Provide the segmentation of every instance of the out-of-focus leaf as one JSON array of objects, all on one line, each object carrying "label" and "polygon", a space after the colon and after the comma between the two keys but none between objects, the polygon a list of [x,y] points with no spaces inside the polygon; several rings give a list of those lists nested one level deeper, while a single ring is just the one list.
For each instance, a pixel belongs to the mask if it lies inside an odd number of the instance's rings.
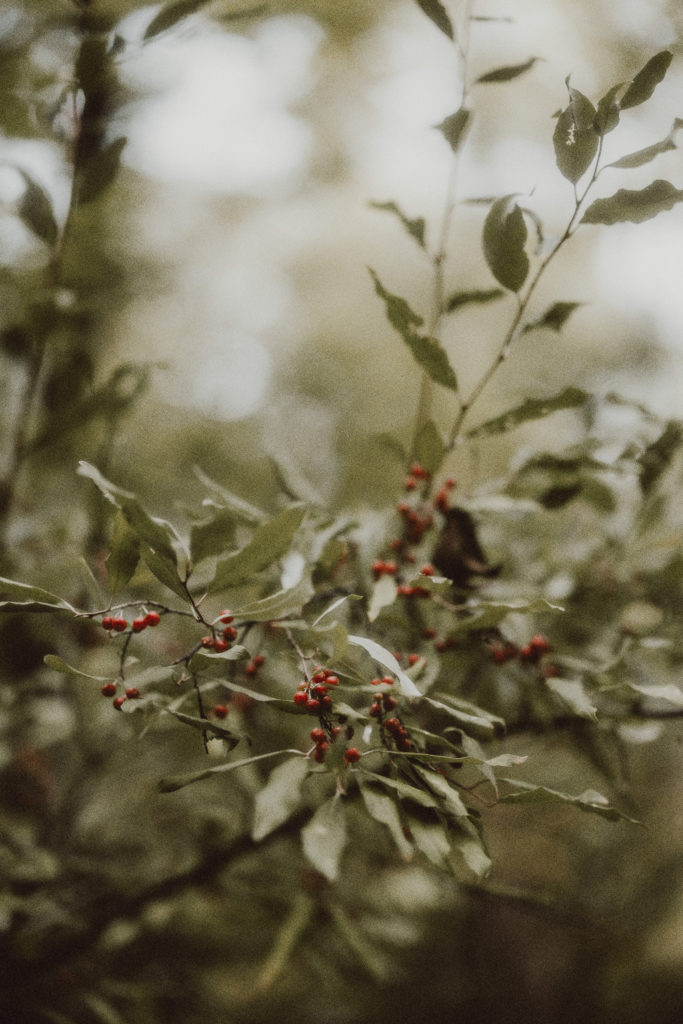
[{"label": "out-of-focus leaf", "polygon": [[161,779],[158,784],[159,791],[163,793],[173,792],[214,775],[226,773],[249,764],[273,757],[301,753],[291,749],[283,749],[262,754],[239,760],[212,766],[210,768],[182,775],[170,776]]},{"label": "out-of-focus leaf", "polygon": [[452,390],[457,390],[457,380],[446,353],[438,340],[418,333],[415,328],[422,324],[422,318],[412,310],[405,300],[386,291],[374,271],[369,268],[377,293],[385,303],[387,317],[392,326],[400,333],[416,360],[432,380]]},{"label": "out-of-focus leaf", "polygon": [[595,200],[587,209],[582,218],[582,223],[609,225],[624,222],[640,223],[649,219],[683,201],[683,190],[679,190],[670,182],[659,179],[640,190],[619,189],[612,197]]},{"label": "out-of-focus leaf", "polygon": [[113,181],[119,170],[121,154],[127,142],[126,137],[119,137],[94,154],[86,163],[82,170],[78,184],[78,200],[81,205],[94,201]]},{"label": "out-of-focus leaf", "polygon": [[444,826],[435,821],[426,821],[407,813],[406,820],[410,834],[417,849],[432,863],[439,867],[444,867],[447,862],[451,852],[451,845],[449,837]]},{"label": "out-of-focus leaf", "polygon": [[300,611],[302,606],[306,604],[313,594],[313,587],[307,574],[301,581],[291,588],[281,590],[260,600],[241,606],[235,610],[235,616],[241,620],[256,621],[268,621],[285,618]]},{"label": "out-of-focus leaf", "polygon": [[420,806],[430,808],[435,808],[438,802],[436,798],[422,789],[389,776],[382,775],[363,769],[363,775],[368,778],[390,789],[395,792],[404,800],[410,801]]},{"label": "out-of-focus leaf", "polygon": [[597,709],[591,702],[581,682],[577,680],[569,680],[561,678],[550,678],[545,680],[545,684],[550,691],[556,695],[563,704],[579,717],[586,718],[593,721],[597,721]]},{"label": "out-of-focus leaf", "polygon": [[402,857],[409,859],[413,852],[411,844],[404,835],[397,807],[395,802],[390,795],[371,785],[361,784],[361,791],[364,802],[368,812],[374,819],[387,827]]},{"label": "out-of-focus leaf", "polygon": [[212,0],[172,0],[174,1],[164,4],[149,24],[143,36],[143,42],[146,42],[163,32],[171,28],[185,18],[198,11]]},{"label": "out-of-focus leaf", "polygon": [[430,769],[425,768],[419,764],[415,764],[412,769],[423,781],[427,789],[437,797],[439,804],[449,816],[458,819],[468,818],[468,811],[457,790],[452,787],[444,776]]},{"label": "out-of-focus leaf", "polygon": [[492,862],[479,836],[465,835],[450,836],[452,848],[460,853],[468,868],[479,878],[484,878],[489,875],[492,867]]},{"label": "out-of-focus leaf", "polygon": [[658,481],[671,463],[683,440],[683,422],[671,419],[666,425],[661,435],[650,445],[644,450],[637,460],[639,468],[639,482],[642,493],[646,495],[650,494]]},{"label": "out-of-focus leaf", "polygon": [[208,586],[209,593],[242,583],[277,561],[289,550],[294,536],[302,522],[307,510],[305,505],[294,505],[281,512],[269,521],[258,527],[249,543],[241,550],[225,557],[217,564],[214,577]]},{"label": "out-of-focus leaf", "polygon": [[122,512],[118,509],[115,515],[109,555],[106,560],[109,588],[112,595],[123,589],[132,577],[138,564],[140,555],[140,543],[138,535],[128,524]]},{"label": "out-of-focus leaf", "polygon": [[452,40],[455,39],[453,26],[449,16],[446,10],[439,0],[415,0],[418,5],[432,22],[446,35]]},{"label": "out-of-focus leaf", "polygon": [[404,696],[421,696],[420,692],[411,678],[401,668],[393,654],[377,642],[361,636],[349,635],[347,640],[353,645],[362,647],[376,661],[397,677],[401,691]]},{"label": "out-of-focus leaf", "polygon": [[332,882],[337,880],[341,858],[347,839],[345,808],[341,797],[337,794],[320,806],[309,823],[302,829],[301,836],[304,853],[312,866]]},{"label": "out-of-focus leaf", "polygon": [[448,313],[456,311],[468,304],[486,304],[504,296],[505,292],[499,288],[487,289],[453,292],[446,301],[444,311]]},{"label": "out-of-focus leaf", "polygon": [[54,612],[60,610],[74,613],[75,609],[65,600],[39,587],[35,587],[21,582],[0,577],[0,612],[13,612],[17,611],[32,612]]},{"label": "out-of-focus leaf", "polygon": [[231,509],[225,508],[212,509],[212,514],[208,517],[193,524],[190,533],[190,547],[193,563],[197,564],[206,558],[216,556],[224,552],[233,542],[236,526],[235,516]]},{"label": "out-of-focus leaf", "polygon": [[663,50],[651,58],[641,70],[636,74],[621,101],[620,105],[623,110],[641,104],[650,98],[656,87],[664,78],[673,58],[673,54],[667,50]]},{"label": "out-of-focus leaf", "polygon": [[557,166],[564,177],[574,184],[578,182],[590,165],[597,151],[599,143],[599,135],[595,127],[596,111],[592,104],[583,94],[569,86],[569,79],[567,79],[570,103],[558,117],[553,136],[553,141]]},{"label": "out-of-focus leaf", "polygon": [[488,629],[498,625],[510,614],[539,614],[551,611],[564,611],[564,609],[541,598],[529,602],[521,601],[468,601],[468,610],[471,614],[453,624],[454,632],[469,632],[473,630]]},{"label": "out-of-focus leaf", "polygon": [[683,125],[683,119],[676,118],[669,133],[666,138],[657,143],[629,154],[605,166],[623,169],[632,169],[645,165],[663,153],[677,148],[674,139],[677,132]]},{"label": "out-of-focus leaf", "polygon": [[471,111],[465,107],[461,107],[454,113],[448,116],[441,122],[434,127],[441,132],[455,154],[457,154],[464,139],[471,117]]},{"label": "out-of-focus leaf", "polygon": [[518,77],[531,69],[536,62],[541,59],[535,56],[520,64],[500,67],[486,73],[475,80],[474,84],[482,84],[497,83],[509,81]]},{"label": "out-of-focus leaf", "polygon": [[440,432],[432,420],[428,420],[420,429],[415,440],[413,459],[417,462],[430,474],[435,474],[440,468],[448,450]]},{"label": "out-of-focus leaf", "polygon": [[545,399],[527,399],[520,405],[499,416],[487,421],[468,432],[467,436],[471,438],[491,435],[505,432],[525,422],[539,419],[558,411],[583,407],[590,399],[590,394],[581,389],[569,387],[562,391]]},{"label": "out-of-focus leaf", "polygon": [[188,664],[189,670],[194,673],[205,672],[212,672],[220,673],[222,667],[231,662],[248,658],[250,653],[241,645],[235,645],[226,651],[216,652],[202,649],[193,654]]},{"label": "out-of-focus leaf", "polygon": [[238,521],[250,525],[254,525],[264,522],[267,518],[266,514],[261,510],[228,490],[205,473],[199,467],[195,467],[195,475],[206,488],[217,496],[219,505],[232,511]]},{"label": "out-of-focus leaf", "polygon": [[368,620],[373,623],[381,612],[383,608],[390,606],[395,600],[397,596],[397,583],[393,577],[386,575],[382,575],[373,585],[368,604]]},{"label": "out-of-focus leaf", "polygon": [[551,305],[538,319],[525,325],[524,330],[525,333],[535,329],[539,329],[543,328],[560,332],[564,325],[574,312],[584,304],[580,302],[556,302]]},{"label": "out-of-focus leaf", "polygon": [[622,820],[635,824],[641,824],[637,820],[630,818],[611,805],[607,799],[601,794],[592,790],[588,790],[578,796],[574,796],[541,786],[535,786],[521,780],[505,779],[503,781],[517,788],[517,792],[507,794],[499,798],[499,803],[545,804],[561,803],[572,805],[588,813],[592,813],[612,821]]},{"label": "out-of-focus leaf", "polygon": [[70,665],[59,656],[48,654],[43,659],[46,665],[55,671],[65,674],[89,679],[94,681],[103,682],[110,681],[112,677],[105,677],[86,673]]},{"label": "out-of-focus leaf", "polygon": [[460,727],[474,733],[485,739],[490,739],[498,732],[504,731],[505,723],[503,719],[487,712],[466,701],[446,695],[439,695],[441,699],[425,697],[426,702],[432,707],[445,713]]},{"label": "out-of-focus leaf", "polygon": [[656,701],[665,701],[679,707],[683,707],[683,692],[676,684],[654,685],[639,685],[629,681],[626,684],[629,689],[649,699]]},{"label": "out-of-focus leaf", "polygon": [[257,795],[255,803],[254,821],[252,829],[252,838],[258,842],[287,820],[299,806],[301,801],[301,789],[311,767],[311,763],[307,758],[300,756],[291,758],[274,768],[269,777],[267,782]]},{"label": "out-of-focus leaf", "polygon": [[388,202],[373,202],[369,205],[375,209],[393,213],[401,222],[410,235],[416,240],[420,247],[425,248],[425,229],[426,223],[424,218],[409,219],[392,200]]},{"label": "out-of-focus leaf", "polygon": [[50,198],[43,188],[27,173],[22,168],[17,168],[25,183],[25,189],[19,205],[19,217],[36,236],[51,246],[56,242],[59,230],[54,214]]},{"label": "out-of-focus leaf", "polygon": [[526,225],[522,211],[512,194],[495,200],[485,220],[483,232],[483,249],[488,266],[498,282],[512,291],[518,292],[526,280],[529,269],[529,260],[524,248],[528,234]]}]

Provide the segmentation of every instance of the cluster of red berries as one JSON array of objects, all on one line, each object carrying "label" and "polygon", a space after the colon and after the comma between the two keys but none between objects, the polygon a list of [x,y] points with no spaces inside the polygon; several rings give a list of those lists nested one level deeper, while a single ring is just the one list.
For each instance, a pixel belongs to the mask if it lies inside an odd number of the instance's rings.
[{"label": "cluster of red berries", "polygon": [[403,548],[404,545],[413,546],[420,543],[424,535],[433,525],[433,516],[429,511],[422,514],[411,506],[408,502],[401,502],[398,506],[398,510],[403,522],[403,536],[400,542]]},{"label": "cluster of red berries", "polygon": [[[384,729],[393,739],[397,749],[401,751],[408,751],[412,747],[408,732],[397,717],[393,716],[385,719],[385,715],[395,711],[398,701],[388,690],[374,696],[368,712],[370,717],[376,719],[380,729]],[[370,680],[370,685],[375,686],[384,685],[391,686],[394,682],[393,676],[385,676],[381,678],[374,678]],[[410,655],[409,660],[413,658],[419,660],[417,655]]]},{"label": "cluster of red berries", "polygon": [[383,722],[383,727],[393,739],[398,751],[408,751],[412,749],[412,744],[407,730],[402,724],[398,717],[390,717]]},{"label": "cluster of red berries", "polygon": [[328,693],[328,687],[339,685],[339,680],[335,673],[331,670],[320,667],[316,668],[310,681],[305,680],[299,683],[293,698],[295,704],[306,707],[308,711],[318,713],[328,710],[332,705],[332,700]]},{"label": "cluster of red berries", "polygon": [[491,657],[496,664],[503,664],[517,657],[522,664],[538,664],[542,657],[550,651],[551,647],[547,638],[541,634],[534,635],[529,643],[521,648],[508,641],[496,641],[491,646]]},{"label": "cluster of red berries", "polygon": [[375,579],[378,580],[384,575],[388,575],[395,576],[398,570],[398,564],[394,561],[385,561],[377,559],[372,563],[372,571]]},{"label": "cluster of red berries", "polygon": [[140,697],[140,693],[137,687],[130,687],[125,690],[125,695],[114,696],[117,692],[117,684],[114,682],[104,683],[101,689],[102,695],[106,697],[114,697],[113,705],[116,710],[120,710],[127,699],[133,700]]},{"label": "cluster of red berries", "polygon": [[409,472],[404,481],[404,489],[408,492],[416,489],[419,480],[427,480],[430,475],[427,470],[418,463],[413,463],[410,468]]},{"label": "cluster of red berries", "polygon": [[222,653],[230,649],[233,642],[237,639],[238,631],[233,625],[234,617],[231,611],[226,609],[219,614],[217,621],[221,622],[224,626],[219,637],[214,632],[201,638],[201,646],[206,649],[215,651],[217,653]]},{"label": "cluster of red berries", "polygon": [[265,656],[261,654],[257,654],[245,665],[244,670],[245,674],[250,677],[255,677],[258,671],[265,662]]},{"label": "cluster of red berries", "polygon": [[445,513],[449,510],[450,492],[456,487],[456,480],[452,478],[447,478],[435,497],[435,506],[440,512]]},{"label": "cluster of red berries", "polygon": [[[153,627],[159,624],[161,617],[159,613],[155,611],[150,611],[143,615],[135,618],[131,625],[132,630],[137,633],[148,627]],[[122,632],[128,628],[128,621],[122,616],[103,615],[101,622],[102,627],[107,631]]]}]

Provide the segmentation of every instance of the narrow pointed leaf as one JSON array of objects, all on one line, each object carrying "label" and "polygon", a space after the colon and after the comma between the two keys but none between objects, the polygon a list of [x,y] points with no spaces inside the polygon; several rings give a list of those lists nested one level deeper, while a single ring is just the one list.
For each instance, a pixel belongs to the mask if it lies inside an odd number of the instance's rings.
[{"label": "narrow pointed leaf", "polygon": [[592,813],[612,821],[622,820],[635,824],[640,824],[637,820],[630,818],[611,805],[603,795],[594,791],[586,791],[578,796],[574,796],[542,786],[535,786],[519,780],[503,779],[506,783],[517,787],[517,792],[511,793],[499,798],[499,803],[542,804],[562,803],[572,805],[587,813]]},{"label": "narrow pointed leaf", "polygon": [[683,441],[683,422],[671,419],[666,425],[660,436],[644,450],[637,460],[639,468],[639,482],[641,490],[644,495],[649,495],[663,474],[667,470]]},{"label": "narrow pointed leaf", "polygon": [[369,205],[374,209],[393,213],[401,222],[410,235],[416,240],[420,247],[425,248],[425,229],[426,223],[424,218],[409,219],[394,202],[373,202]]},{"label": "narrow pointed leaf", "polygon": [[112,681],[113,676],[105,677],[86,673],[70,665],[59,656],[48,654],[42,659],[46,665],[55,671],[65,674],[88,679],[100,682]]},{"label": "narrow pointed leaf", "polygon": [[553,330],[559,333],[564,325],[574,312],[584,304],[580,302],[556,302],[549,307],[538,319],[525,325],[524,329],[524,333],[528,332],[535,329],[548,329]]},{"label": "narrow pointed leaf", "polygon": [[497,83],[509,81],[518,77],[531,69],[536,62],[542,58],[532,57],[520,64],[500,67],[488,72],[476,79],[474,84],[484,84]]},{"label": "narrow pointed leaf", "polygon": [[435,795],[444,811],[452,818],[463,819],[468,817],[468,810],[457,791],[452,787],[444,776],[436,772],[416,764],[413,769],[423,781],[429,791]]},{"label": "narrow pointed leaf", "polygon": [[256,797],[252,838],[257,841],[261,840],[289,818],[299,807],[301,800],[301,788],[311,768],[311,762],[302,755],[287,760],[272,770],[267,782]]},{"label": "narrow pointed leaf", "polygon": [[341,858],[347,839],[345,808],[340,796],[336,795],[320,806],[310,821],[301,832],[301,836],[304,853],[312,866],[332,882],[337,880]]},{"label": "narrow pointed leaf", "polygon": [[106,564],[110,593],[114,595],[124,588],[134,574],[140,558],[140,541],[138,536],[129,525],[121,511],[117,510],[115,517],[109,553],[106,560]]},{"label": "narrow pointed leaf", "polygon": [[192,525],[190,533],[190,548],[193,564],[197,564],[206,558],[220,555],[232,546],[236,528],[236,518],[232,510],[228,508],[218,508],[212,510],[212,514],[204,519]]},{"label": "narrow pointed leaf", "polygon": [[386,575],[382,575],[373,585],[368,604],[368,621],[373,622],[377,619],[383,608],[390,606],[396,600],[397,594],[397,583],[393,577]]},{"label": "narrow pointed leaf", "polygon": [[659,142],[627,155],[605,166],[621,169],[633,169],[644,165],[650,162],[662,153],[673,150],[677,148],[674,139],[677,132],[683,125],[683,119],[676,118],[669,133],[666,138]]},{"label": "narrow pointed leaf", "polygon": [[313,594],[313,587],[307,574],[301,581],[291,588],[280,590],[260,600],[241,606],[235,610],[235,616],[243,621],[261,622],[282,619],[299,612],[304,605],[309,601]]},{"label": "narrow pointed leaf", "polygon": [[374,819],[387,827],[402,857],[409,859],[413,852],[411,844],[404,835],[396,803],[389,794],[374,786],[363,784],[361,788],[361,793],[368,812]]},{"label": "narrow pointed leaf", "polygon": [[447,11],[439,0],[415,0],[418,5],[432,22],[446,35],[452,40],[455,39],[453,26]]},{"label": "narrow pointed leaf", "polygon": [[462,835],[464,836],[453,836],[451,840],[452,848],[460,853],[468,868],[479,878],[485,878],[490,874],[492,867],[492,862],[484,847],[482,840],[479,836]]},{"label": "narrow pointed leaf", "polygon": [[417,462],[430,474],[435,474],[440,468],[448,450],[440,432],[432,420],[428,420],[421,428],[416,438],[413,453],[413,459]]},{"label": "narrow pointed leaf", "polygon": [[520,405],[499,416],[487,421],[468,432],[467,436],[471,438],[503,433],[523,423],[543,418],[557,411],[584,407],[591,397],[589,393],[581,389],[569,387],[555,395],[542,399],[527,399]]},{"label": "narrow pointed leaf", "polygon": [[290,749],[277,750],[239,760],[212,766],[207,769],[181,775],[165,777],[159,781],[158,788],[160,792],[167,793],[176,791],[186,786],[213,776],[226,773],[255,762],[285,754],[289,755],[299,753]]},{"label": "narrow pointed leaf", "polygon": [[415,846],[429,861],[439,867],[443,867],[448,861],[451,851],[451,843],[443,825],[437,822],[428,822],[408,814],[406,820]]},{"label": "narrow pointed leaf", "polygon": [[454,113],[448,116],[441,122],[434,127],[441,132],[455,154],[458,152],[464,140],[471,118],[471,111],[465,107],[461,107]]},{"label": "narrow pointed leaf", "polygon": [[489,268],[500,284],[514,292],[518,292],[525,282],[529,269],[529,260],[524,248],[528,233],[522,210],[517,203],[514,196],[505,196],[494,202],[485,220],[483,232],[483,250]]},{"label": "narrow pointed leaf", "polygon": [[585,212],[581,223],[609,225],[624,222],[640,223],[650,219],[662,212],[670,209],[683,200],[683,192],[666,180],[658,180],[641,190],[631,190],[621,189],[611,197],[594,201]]},{"label": "narrow pointed leaf", "polygon": [[664,50],[652,57],[635,77],[621,101],[621,109],[627,109],[641,104],[650,98],[656,87],[663,79],[671,63],[673,55],[670,51]]},{"label": "narrow pointed leaf", "polygon": [[219,590],[245,582],[255,574],[267,568],[280,559],[289,549],[295,534],[301,524],[306,513],[306,505],[294,505],[284,510],[272,519],[257,528],[251,540],[242,550],[227,556],[218,563],[214,577],[208,587],[209,592]]},{"label": "narrow pointed leaf", "polygon": [[17,168],[25,183],[25,190],[19,205],[19,217],[36,236],[49,245],[53,245],[57,238],[59,229],[54,214],[50,198],[43,188],[29,175],[23,169]]},{"label": "narrow pointed leaf", "polygon": [[144,43],[163,32],[171,28],[186,17],[196,12],[208,4],[212,0],[174,0],[174,2],[164,4],[149,24],[143,36]]},{"label": "narrow pointed leaf", "polygon": [[452,390],[457,390],[457,380],[446,353],[438,340],[419,334],[416,329],[423,322],[421,317],[413,311],[405,300],[386,291],[374,271],[369,268],[377,293],[384,301],[388,320],[401,335],[416,360],[432,380]]},{"label": "narrow pointed leaf", "polygon": [[194,467],[195,474],[202,484],[217,497],[218,501],[204,502],[215,507],[226,508],[233,512],[237,521],[250,525],[256,525],[265,521],[267,517],[263,511],[227,489],[207,475],[200,467]]},{"label": "narrow pointed leaf", "polygon": [[62,610],[74,613],[75,609],[63,599],[39,587],[36,587],[16,581],[0,577],[0,612],[22,611],[27,612],[45,612]]},{"label": "narrow pointed leaf", "polygon": [[447,313],[455,312],[464,306],[470,304],[485,304],[503,297],[505,294],[504,290],[499,288],[486,289],[467,291],[462,291],[451,294],[445,303],[444,310]]},{"label": "narrow pointed leaf", "polygon": [[571,711],[578,716],[593,721],[597,721],[597,709],[591,702],[581,682],[577,680],[571,680],[560,678],[550,678],[545,680],[545,685]]},{"label": "narrow pointed leaf", "polygon": [[393,778],[368,771],[364,769],[362,774],[366,777],[397,793],[403,800],[410,801],[422,807],[436,808],[438,802],[434,796],[417,787]]},{"label": "narrow pointed leaf", "polygon": [[619,83],[613,87],[601,99],[598,104],[594,125],[600,135],[604,135],[615,129],[619,122],[621,106],[620,105],[620,100],[627,88],[628,83]]},{"label": "narrow pointed leaf", "polygon": [[208,736],[218,738],[224,740],[228,745],[230,750],[235,747],[241,738],[229,729],[215,721],[189,715],[167,706],[160,709],[169,714],[182,723]]},{"label": "narrow pointed leaf", "polygon": [[376,661],[397,677],[401,691],[406,696],[421,696],[420,692],[411,678],[401,668],[393,654],[376,642],[367,638],[353,635],[348,635],[348,642],[354,645],[362,647]]}]

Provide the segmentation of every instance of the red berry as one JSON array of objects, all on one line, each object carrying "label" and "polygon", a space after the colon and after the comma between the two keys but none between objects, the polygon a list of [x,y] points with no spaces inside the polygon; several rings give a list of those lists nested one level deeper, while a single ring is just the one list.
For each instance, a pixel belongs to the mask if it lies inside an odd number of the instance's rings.
[{"label": "red berry", "polygon": [[104,629],[109,630],[112,628],[113,622],[113,617],[109,615],[104,615],[101,621],[101,624]]},{"label": "red berry", "polygon": [[319,727],[311,729],[310,736],[311,739],[314,743],[319,744],[326,740],[326,735],[325,730]]},{"label": "red berry", "polygon": [[305,702],[306,708],[310,711],[316,711],[320,710],[321,703],[318,699],[312,698],[307,698]]},{"label": "red berry", "polygon": [[417,482],[414,476],[410,475],[405,478],[404,484],[404,489],[407,491],[411,491],[415,489],[417,485]]},{"label": "red berry", "polygon": [[419,655],[415,653],[408,654],[408,663],[412,666],[418,663],[420,659]]},{"label": "red berry", "polygon": [[394,683],[394,678],[390,676],[386,675],[381,678],[381,683],[388,685],[393,685]]},{"label": "red berry", "polygon": [[395,575],[397,573],[398,569],[397,563],[394,561],[389,561],[384,563],[384,570],[385,574],[391,575]]},{"label": "red berry", "polygon": [[250,677],[256,675],[257,671],[257,667],[253,661],[247,664],[244,669],[245,674]]},{"label": "red berry", "polygon": [[218,653],[223,653],[231,648],[231,643],[224,639],[217,639],[213,644],[213,649]]},{"label": "red berry", "polygon": [[215,717],[219,719],[223,719],[227,717],[229,710],[227,706],[222,704],[216,705],[213,709],[213,713]]},{"label": "red berry", "polygon": [[146,624],[150,627],[154,627],[158,625],[161,621],[161,617],[159,613],[155,611],[149,611],[145,616]]},{"label": "red berry", "polygon": [[307,694],[303,691],[298,691],[294,694],[293,699],[294,703],[300,705],[306,705],[308,700]]},{"label": "red berry", "polygon": [[101,691],[102,695],[106,697],[111,697],[115,695],[117,687],[115,683],[111,682],[110,683],[106,683],[102,686]]},{"label": "red berry", "polygon": [[355,763],[359,761],[361,757],[360,751],[356,747],[351,747],[346,750],[344,754],[344,759],[347,766],[351,764]]},{"label": "red berry", "polygon": [[547,639],[543,634],[538,634],[533,636],[529,646],[540,655],[547,653],[551,648]]},{"label": "red berry", "polygon": [[332,699],[326,695],[319,699],[322,707],[327,709],[332,706]]},{"label": "red berry", "polygon": [[112,618],[111,627],[114,631],[118,632],[122,632],[127,628],[128,624],[125,618],[119,617]]},{"label": "red berry", "polygon": [[115,709],[120,711],[127,698],[124,696],[119,696],[114,699],[112,703]]},{"label": "red berry", "polygon": [[254,655],[253,662],[254,666],[258,668],[262,666],[266,660],[264,655],[260,654]]},{"label": "red berry", "polygon": [[208,635],[201,638],[201,646],[205,648],[209,649],[213,648],[215,644],[215,639],[211,636]]},{"label": "red berry", "polygon": [[312,687],[312,692],[315,697],[320,698],[324,697],[327,693],[327,687],[321,684],[317,684]]},{"label": "red berry", "polygon": [[326,742],[324,742],[317,745],[313,753],[313,757],[316,763],[323,763],[327,752],[329,750],[330,744]]},{"label": "red berry", "polygon": [[433,639],[437,635],[437,631],[432,627],[425,627],[422,634],[425,639]]},{"label": "red berry", "polygon": [[435,569],[433,565],[429,563],[424,566],[420,569],[420,574],[426,576],[435,576]]},{"label": "red berry", "polygon": [[388,693],[384,693],[382,696],[382,703],[385,711],[389,711],[395,709],[397,705],[396,699]]},{"label": "red berry", "polygon": [[378,686],[382,684],[382,680],[379,678],[374,678],[370,680],[370,685],[374,686]]},{"label": "red berry", "polygon": [[226,626],[222,632],[223,638],[229,641],[233,641],[237,638],[238,634],[237,629],[233,626]]},{"label": "red berry", "polygon": [[430,476],[428,472],[420,463],[416,462],[411,465],[410,470],[410,474],[416,478],[420,479],[424,479]]},{"label": "red berry", "polygon": [[331,732],[331,736],[333,740],[339,735],[341,731],[341,727],[337,725],[332,728]]},{"label": "red berry", "polygon": [[234,622],[234,616],[231,610],[227,609],[220,612],[219,619],[222,623],[227,624]]},{"label": "red berry", "polygon": [[126,689],[125,693],[127,698],[132,699],[136,699],[140,697],[140,690],[136,687],[131,687]]},{"label": "red berry", "polygon": [[394,733],[402,729],[402,727],[399,719],[395,717],[386,720],[384,724],[386,729],[390,732]]},{"label": "red berry", "polygon": [[148,624],[147,621],[146,616],[135,618],[132,623],[132,628],[135,633],[139,633],[146,628]]},{"label": "red berry", "polygon": [[330,686],[335,686],[339,685],[339,681],[338,677],[334,674],[326,674],[325,681],[326,685]]},{"label": "red berry", "polygon": [[321,683],[325,681],[326,677],[326,670],[319,667],[317,667],[312,677],[312,683]]},{"label": "red berry", "polygon": [[382,715],[382,710],[380,705],[374,702],[370,707],[369,712],[368,712],[371,717],[375,717],[380,718]]}]

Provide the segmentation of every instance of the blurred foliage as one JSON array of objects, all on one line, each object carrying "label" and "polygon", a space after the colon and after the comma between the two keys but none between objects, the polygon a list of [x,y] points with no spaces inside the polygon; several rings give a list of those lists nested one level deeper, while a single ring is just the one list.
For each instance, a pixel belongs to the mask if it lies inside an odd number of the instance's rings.
[{"label": "blurred foliage", "polygon": [[[311,336],[277,368],[282,396],[258,414],[230,424],[163,399],[167,352],[137,341],[173,285],[172,261],[140,241],[141,196],[155,217],[155,187],[126,165],[126,121],[140,98],[125,72],[130,53],[201,24],[236,33],[293,13],[320,25],[330,66],[369,47],[394,4],[169,0],[152,8],[134,0],[21,0],[0,13],[0,138],[15,191],[3,214],[9,239],[0,267],[3,458],[0,473],[0,1015],[15,1022],[139,1024],[212,1019],[353,1022],[411,1016],[439,1020],[671,1022],[680,1020],[681,839],[671,825],[681,807],[681,424],[619,393],[594,387],[601,368],[624,359],[570,333],[587,315],[560,260],[555,295],[534,294],[545,269],[581,227],[651,218],[681,201],[680,189],[661,179],[588,202],[605,139],[629,108],[645,104],[668,71],[672,52],[644,53],[637,40],[596,31],[624,82],[591,99],[571,84],[546,139],[573,204],[564,234],[516,193],[466,204],[451,190],[440,223],[386,198],[365,197],[392,250],[354,253],[365,298],[356,309],[352,286],[318,290],[321,263],[338,259],[335,232],[325,253],[295,247],[287,271],[324,306],[332,340]],[[462,96],[436,136],[456,165],[470,144],[471,112],[497,103],[515,132],[511,91],[538,70],[538,57],[468,55],[469,2],[401,4],[461,63]],[[616,163],[624,172],[643,167],[676,149],[677,121]],[[259,235],[259,202],[225,202],[234,229]],[[324,190],[349,157],[339,148],[313,161]],[[474,317],[500,345],[462,352]],[[330,116],[311,97],[300,104],[320,129]],[[460,251],[462,281],[442,270],[451,246]],[[215,202],[202,216],[208,236],[223,228]],[[508,354],[528,344],[525,367],[508,373]],[[134,45],[121,23],[130,13],[140,18]],[[16,142],[43,145],[43,166]],[[374,317],[356,334],[374,287]],[[450,221],[464,218],[456,246]]]}]

